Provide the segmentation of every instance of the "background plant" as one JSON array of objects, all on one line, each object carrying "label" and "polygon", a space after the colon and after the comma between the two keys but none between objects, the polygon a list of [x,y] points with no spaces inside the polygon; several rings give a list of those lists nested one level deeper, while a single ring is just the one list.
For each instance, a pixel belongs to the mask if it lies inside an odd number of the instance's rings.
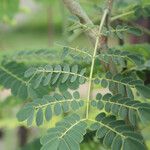
[{"label": "background plant", "polygon": [[[58,61],[51,65],[46,65],[45,61],[51,59],[51,60],[57,58],[52,53],[46,50],[41,50],[27,53],[23,51],[2,62],[0,70],[1,72],[1,84],[8,88],[11,88],[13,94],[22,98],[23,99],[35,99],[35,100],[25,105],[20,111],[17,116],[20,122],[21,121],[27,120],[27,124],[31,125],[34,119],[37,125],[39,126],[43,124],[44,120],[49,121],[52,119],[53,115],[57,116],[63,113],[70,114],[54,126],[56,127],[50,129],[46,135],[40,140],[43,146],[42,149],[79,149],[79,144],[84,138],[87,130],[96,131],[96,136],[98,140],[101,139],[106,147],[110,147],[113,149],[146,149],[143,138],[139,132],[139,120],[144,124],[149,121],[150,108],[148,103],[141,102],[140,95],[149,99],[149,87],[145,86],[142,80],[137,76],[136,71],[144,67],[145,69],[144,59],[138,54],[134,54],[128,51],[120,50],[113,48],[108,48],[107,39],[109,37],[115,33],[121,40],[123,37],[122,32],[126,32],[133,33],[137,35],[141,34],[141,30],[128,25],[119,25],[114,28],[110,27],[112,0],[107,4],[107,8],[103,10],[100,26],[94,25],[76,1],[70,1],[64,0],[64,2],[71,12],[79,18],[79,21],[76,17],[72,17],[73,21],[73,29],[76,28],[81,31],[85,31],[87,35],[94,44],[94,50],[87,50],[65,46],[63,46],[63,51],[62,58],[64,58],[60,65]],[[108,93],[102,96],[99,92],[96,97],[91,97],[92,87],[95,84],[100,85],[105,88],[110,89]],[[43,64],[37,63],[27,70],[29,64],[25,63],[24,64],[16,62],[16,57],[21,62],[28,60],[28,58],[34,56],[35,60],[40,58],[44,60]],[[77,90],[80,84],[84,83],[88,81],[89,87],[86,98],[81,98],[80,94]],[[90,106],[96,108],[96,119],[93,115],[89,116],[91,112]],[[98,71],[96,66],[100,63],[107,73],[103,74],[100,69]],[[123,68],[128,68],[129,65],[130,70],[126,69],[124,72]],[[68,89],[74,90],[69,92]],[[51,90],[52,94],[48,95]],[[66,64],[71,62],[71,65]]]}]

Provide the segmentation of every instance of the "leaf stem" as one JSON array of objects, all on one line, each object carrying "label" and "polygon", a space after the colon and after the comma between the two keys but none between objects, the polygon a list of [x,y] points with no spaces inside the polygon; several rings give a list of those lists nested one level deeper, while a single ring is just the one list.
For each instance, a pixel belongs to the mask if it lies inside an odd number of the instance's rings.
[{"label": "leaf stem", "polygon": [[111,21],[113,21],[123,17],[126,16],[130,15],[134,13],[134,10],[133,10],[126,12],[122,14],[117,15],[111,18]]},{"label": "leaf stem", "polygon": [[70,50],[75,52],[75,51],[80,53],[88,55],[90,57],[92,57],[92,55],[85,51],[81,50],[80,49],[68,46],[62,45],[58,43],[56,43],[57,46],[64,47],[68,48]]},{"label": "leaf stem", "polygon": [[36,73],[40,73],[38,72],[43,73],[60,73],[65,74],[74,75],[80,77],[81,77],[87,80],[88,78],[85,76],[77,73],[64,71],[51,70],[53,71],[49,70],[41,69],[42,70],[38,69],[37,69]]},{"label": "leaf stem", "polygon": [[[94,50],[92,58],[91,70],[90,71],[89,81],[88,94],[87,98],[86,113],[86,119],[88,119],[89,115],[89,103],[91,95],[92,80],[93,74],[94,69],[95,59],[96,54],[99,42],[99,36],[97,36]],[[100,22],[99,30],[98,34],[100,34],[102,30],[103,26],[105,22],[105,20],[109,11],[108,9],[105,9],[104,13],[102,17],[101,24]]]},{"label": "leaf stem", "polygon": [[92,122],[98,123],[103,126],[115,133],[119,135],[123,138],[125,138],[125,136],[113,128],[106,124],[105,124],[102,122],[97,121],[92,119],[87,119]]},{"label": "leaf stem", "polygon": [[[38,106],[34,106],[35,109],[43,108],[50,105],[61,104],[66,102],[69,103],[74,101],[74,100],[75,99],[71,99],[67,100],[63,99],[64,100],[57,101],[49,102],[45,104],[39,104]],[[80,99],[76,99],[75,101],[77,102],[83,101]]]}]

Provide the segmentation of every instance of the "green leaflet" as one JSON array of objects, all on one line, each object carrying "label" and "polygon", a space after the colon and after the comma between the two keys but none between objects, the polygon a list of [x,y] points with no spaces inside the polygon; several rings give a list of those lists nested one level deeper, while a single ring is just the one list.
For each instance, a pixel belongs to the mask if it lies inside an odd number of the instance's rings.
[{"label": "green leaflet", "polygon": [[120,136],[118,136],[120,135],[116,136],[113,140],[111,147],[112,150],[120,150],[122,146],[122,140]]},{"label": "green leaflet", "polygon": [[102,79],[101,84],[102,87],[105,88],[108,86],[108,83],[106,79]]},{"label": "green leaflet", "polygon": [[[71,72],[73,72],[75,74],[79,73],[78,72],[78,65],[74,65],[71,70]],[[74,82],[77,78],[78,76],[77,75],[73,75],[71,78],[70,82]]]},{"label": "green leaflet", "polygon": [[140,119],[141,119],[143,123],[147,123],[148,124],[149,123],[149,119],[150,109],[149,110],[150,105],[144,104],[146,105],[148,105],[142,108],[139,108],[138,110]]},{"label": "green leaflet", "polygon": [[55,106],[54,104],[54,111],[56,116],[60,115],[62,112],[62,108],[60,104],[58,102]]},{"label": "green leaflet", "polygon": [[74,99],[71,103],[71,108],[75,111],[79,109],[80,107],[79,103],[76,101]]},{"label": "green leaflet", "polygon": [[50,105],[49,104],[46,108],[45,113],[45,117],[47,121],[50,121],[52,118],[52,110]]},{"label": "green leaflet", "polygon": [[130,29],[129,27],[128,33],[129,33],[133,34],[137,36],[141,36],[142,34],[142,30],[138,29],[140,28],[135,28],[131,27]]},{"label": "green leaflet", "polygon": [[43,124],[43,110],[41,108],[37,111],[36,118],[36,125],[39,126]]},{"label": "green leaflet", "polygon": [[46,121],[50,121],[55,114],[56,116],[60,115],[64,112],[68,112],[72,110],[75,111],[79,109],[84,106],[84,102],[81,98],[80,100],[80,96],[79,92],[75,91],[72,96],[68,91],[67,91],[62,94],[54,93],[51,97],[50,95],[46,95],[42,98],[36,99],[32,102],[27,105],[26,105],[19,111],[17,115],[18,121],[23,121],[27,120],[27,124],[30,125],[32,124],[34,117],[34,113],[36,110],[36,122],[37,126],[39,126],[43,124],[44,119],[46,119]]},{"label": "green leaflet", "polygon": [[150,98],[150,88],[143,85],[136,85],[136,90],[137,88],[138,92],[142,94],[142,96],[144,96],[146,98]]},{"label": "green leaflet", "polygon": [[32,67],[30,68],[26,71],[24,75],[26,79],[27,78],[30,77],[36,73],[36,68]]},{"label": "green leaflet", "polygon": [[73,97],[76,99],[79,99],[80,97],[80,95],[78,91],[76,91],[73,93]]},{"label": "green leaflet", "polygon": [[40,82],[41,83],[44,76],[44,73],[39,73],[41,74],[38,74],[34,82],[34,86],[33,84],[34,88],[35,89],[36,89],[40,86]]},{"label": "green leaflet", "polygon": [[123,148],[121,149],[126,150],[134,150],[132,149],[140,150],[142,149],[143,150],[147,148],[142,144],[144,143],[140,143],[142,142],[135,140],[137,139],[132,138],[128,138],[124,140]]},{"label": "green leaflet", "polygon": [[128,112],[128,109],[124,107],[122,107],[120,108],[118,113],[120,117],[124,120],[127,116]]},{"label": "green leaflet", "polygon": [[52,85],[56,83],[60,76],[61,72],[60,72],[62,68],[60,67],[62,66],[58,65],[54,67],[54,72],[55,76],[53,76],[52,83]]},{"label": "green leaflet", "polygon": [[51,128],[45,136],[41,138],[41,143],[43,146],[41,150],[46,150],[50,149],[59,150],[80,150],[79,143],[81,143],[86,132],[87,125],[84,119],[80,119],[80,118],[78,115],[74,114],[72,115],[67,117],[63,120],[62,121],[57,123],[55,128]]},{"label": "green leaflet", "polygon": [[25,105],[24,108],[21,109],[17,114],[18,121],[23,121],[30,117],[34,112],[33,107],[32,105]]},{"label": "green leaflet", "polygon": [[60,143],[59,139],[53,138],[55,139],[53,139],[50,141],[43,147],[42,148],[41,150],[49,150],[49,148],[54,149],[52,150],[57,150],[58,149],[59,141]]},{"label": "green leaflet", "polygon": [[114,138],[115,138],[116,134],[112,131],[108,131],[105,137],[104,138],[103,143],[106,147],[110,147],[112,143]]},{"label": "green leaflet", "polygon": [[145,124],[149,122],[150,120],[149,116],[150,114],[150,109],[149,104],[145,103],[141,103],[140,101],[136,101],[129,98],[126,98],[121,95],[118,94],[113,96],[110,94],[106,94],[102,97],[100,93],[98,93],[96,97],[96,100],[91,101],[91,105],[94,107],[96,107],[100,110],[105,109],[105,111],[110,113],[110,111],[113,115],[121,117],[121,119],[126,120],[124,119],[128,118],[131,124],[131,125],[135,126],[137,122],[137,116],[140,119],[143,124]]},{"label": "green leaflet", "polygon": [[65,113],[69,112],[70,109],[69,106],[68,102],[64,102],[62,105],[62,108],[64,112]]},{"label": "green leaflet", "polygon": [[134,127],[136,124],[136,123],[137,117],[136,119],[137,115],[136,117],[136,111],[131,109],[129,109],[128,116],[129,116],[129,120]]},{"label": "green leaflet", "polygon": [[[107,147],[111,147],[112,150],[118,150],[122,149],[124,150],[128,150],[139,149],[137,150],[143,149],[141,150],[146,150],[146,148],[144,145],[143,141],[143,137],[138,133],[134,131],[133,130],[132,128],[127,126],[124,121],[118,120],[113,116],[106,116],[103,112],[96,117],[96,120],[90,120],[88,121],[94,122],[91,126],[92,129],[96,130],[96,136],[97,138],[101,138],[103,140],[103,144]],[[98,126],[99,124],[99,128]]]},{"label": "green leaflet", "polygon": [[86,68],[85,68],[81,70],[80,75],[81,75],[79,78],[79,83],[81,84],[85,83],[86,79],[83,77],[81,76],[84,76],[85,72],[86,74]]},{"label": "green leaflet", "polygon": [[50,73],[46,76],[45,77],[45,78],[43,82],[43,85],[46,86],[49,84],[52,77],[52,73]]},{"label": "green leaflet", "polygon": [[31,126],[34,120],[34,110],[32,110],[30,115],[27,120],[27,126]]},{"label": "green leaflet", "polygon": [[[69,74],[64,74],[64,75],[61,82],[64,83],[66,82],[69,77]],[[68,72],[70,72],[70,66],[66,64],[67,65],[64,65],[63,71]]]}]

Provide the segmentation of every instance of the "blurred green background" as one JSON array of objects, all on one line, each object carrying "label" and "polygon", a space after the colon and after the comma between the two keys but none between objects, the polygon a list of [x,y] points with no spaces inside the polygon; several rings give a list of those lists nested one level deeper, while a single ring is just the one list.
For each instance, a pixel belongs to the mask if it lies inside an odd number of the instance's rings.
[{"label": "blurred green background", "polygon": [[[0,16],[1,20],[0,25],[0,59],[5,55],[10,55],[15,52],[21,50],[29,50],[47,49],[51,49],[53,53],[58,52],[61,50],[56,44],[56,42],[61,42],[75,46],[82,47],[92,47],[88,39],[84,35],[80,35],[77,31],[73,33],[67,32],[67,27],[69,26],[68,11],[64,7],[61,1],[57,0],[20,0],[19,3],[18,10],[13,17],[7,17],[12,15],[15,8],[13,8],[11,12],[2,18],[1,14]],[[49,123],[39,128],[33,127],[27,129],[25,124],[18,123],[16,118],[16,114],[23,102],[20,99],[12,97],[10,91],[0,87],[0,150],[40,150],[40,146],[39,137],[46,132],[47,128],[54,125],[59,118],[55,118]],[[80,0],[82,5],[88,13],[93,20],[97,20],[101,12],[104,5],[104,0]],[[129,45],[132,41],[129,35],[125,35],[125,45],[123,46],[126,50],[130,50],[142,53],[149,62],[150,56],[150,47],[148,41],[141,44]],[[142,3],[140,0],[133,0],[132,5],[130,0],[116,0],[116,7],[120,6],[118,11],[127,10],[131,8],[138,3]],[[89,140],[88,144],[84,142],[81,146],[81,150],[87,150],[97,149],[105,150],[100,144],[91,142],[90,139],[86,139]],[[150,126],[146,126],[142,131],[147,144],[150,150]],[[116,47],[116,44],[118,44],[118,40],[112,38],[109,42],[110,46]],[[0,0],[0,9],[4,1],[5,0]],[[142,2],[143,5],[150,0],[146,0]],[[115,9],[114,8],[114,13],[117,13]]]}]

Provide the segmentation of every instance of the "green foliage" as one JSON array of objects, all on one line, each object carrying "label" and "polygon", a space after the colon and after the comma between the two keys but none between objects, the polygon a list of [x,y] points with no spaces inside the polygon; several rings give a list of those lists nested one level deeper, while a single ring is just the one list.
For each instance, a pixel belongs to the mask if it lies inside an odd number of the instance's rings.
[{"label": "green foliage", "polygon": [[10,0],[5,1],[7,0],[1,0],[0,3],[0,21],[3,21],[8,23],[9,21],[10,23],[10,19],[12,19],[15,13],[17,13],[19,9],[19,0],[12,0],[14,1]]},{"label": "green foliage", "polygon": [[[46,86],[50,84],[52,86],[58,86],[60,90],[60,91],[64,91],[68,89],[68,88],[72,89],[76,89],[80,86],[78,85],[85,83],[86,79],[87,79],[86,76],[84,76],[86,70],[84,69],[86,68],[82,69],[77,65],[75,65],[71,66],[67,64],[63,64],[65,65],[54,65],[56,66],[47,65],[43,67],[34,68],[36,67],[29,68],[25,73],[24,76],[29,79],[30,82],[31,80],[31,85],[32,85],[34,89],[36,89],[40,86]],[[63,87],[64,83],[66,83],[65,86],[64,85]]]},{"label": "green foliage", "polygon": [[124,96],[126,96],[132,99],[134,99],[133,89],[134,90],[136,89],[138,93],[142,95],[142,96],[146,98],[150,98],[150,88],[144,85],[143,81],[139,79],[134,75],[132,75],[126,74],[128,75],[117,74],[114,76],[109,72],[103,77],[98,77],[94,79],[96,80],[94,80],[96,84],[100,84],[101,86],[105,88],[109,88],[110,91],[112,91],[114,87],[115,87],[118,93]]},{"label": "green foliage", "polygon": [[124,119],[128,118],[130,123],[134,126],[136,125],[137,119],[140,119],[144,124],[150,121],[150,119],[148,115],[146,115],[150,113],[150,105],[146,103],[142,103],[139,101],[133,100],[129,98],[124,97],[121,95],[120,94],[112,96],[111,94],[106,94],[103,96],[99,93],[98,93],[96,98],[98,99],[91,101],[91,104],[95,107],[96,107],[100,110],[105,109],[105,111],[114,115],[124,120]]},{"label": "green foliage", "polygon": [[121,120],[115,120],[117,119],[113,116],[106,116],[105,113],[99,113],[101,114],[97,115],[96,120],[91,120],[89,121],[96,122],[90,126],[91,130],[96,130],[96,137],[101,139],[103,140],[103,144],[108,148],[111,147],[112,150],[121,150],[119,149],[128,150],[134,150],[132,149],[141,150],[146,150],[146,148],[144,145],[144,141],[142,136],[137,132],[135,132],[131,126],[127,126],[125,122]]},{"label": "green foliage", "polygon": [[[94,100],[86,101],[87,108],[91,105],[101,111],[106,112],[114,116],[105,116],[104,113],[98,115],[95,120],[88,118],[80,117],[76,114],[66,117],[64,120],[57,123],[55,127],[50,129],[47,133],[41,140],[42,146],[43,144],[42,150],[55,149],[69,149],[73,150],[80,149],[79,144],[83,139],[87,128],[86,124],[91,121],[96,123],[91,125],[93,130],[97,130],[96,135],[97,138],[102,138],[104,146],[109,147],[112,149],[145,149],[143,137],[138,132],[133,130],[136,126],[139,121],[140,120],[144,125],[150,122],[149,118],[150,112],[150,107],[148,103],[142,103],[133,99],[136,95],[135,90],[140,94],[146,98],[150,98],[150,88],[144,85],[143,81],[139,79],[135,73],[127,74],[123,74],[119,73],[114,76],[109,72],[102,76],[97,77],[88,78],[85,68],[83,69],[77,65],[71,65],[66,64],[62,65],[48,65],[37,67],[30,67],[24,74],[24,78],[29,80],[31,85],[35,89],[48,85],[57,87],[61,93],[56,92],[52,95],[44,95],[43,93],[43,98],[36,99],[32,102],[27,104],[18,112],[17,117],[19,121],[27,121],[27,125],[31,126],[34,120],[35,120],[37,126],[41,126],[45,121],[50,121],[54,116],[58,116],[64,113],[69,113],[77,112],[80,108],[84,109],[84,101],[80,97],[79,92],[75,91],[72,94],[66,90],[71,89],[75,90],[82,84],[89,80],[93,81],[104,88],[108,88],[110,92],[102,96],[99,92]],[[103,53],[94,57],[86,52],[78,49],[77,53],[88,56],[91,59],[99,59],[109,64],[111,58],[114,63],[120,64],[119,59],[123,59],[122,62],[126,60],[133,62],[133,65],[138,66],[144,64],[144,59],[139,55],[135,54],[131,54],[130,52],[114,50],[110,49],[110,52],[106,53],[104,58]],[[64,47],[63,57],[68,53],[68,48]],[[73,83],[73,88],[68,84]],[[60,85],[64,85],[61,90]],[[113,92],[115,88],[116,96]],[[120,65],[121,68],[126,65]]]},{"label": "green foliage", "polygon": [[109,49],[109,51],[107,52],[105,52],[97,56],[98,58],[99,59],[105,62],[105,63],[109,63],[110,61],[110,57],[117,65],[121,65],[121,67],[125,67],[126,63],[125,65],[125,60],[128,61],[132,62],[133,63],[137,66],[139,66],[143,64],[144,64],[144,59],[141,55],[132,53],[128,51],[122,51],[113,49]]},{"label": "green foliage", "polygon": [[[60,63],[60,59],[58,54],[56,54],[60,52],[58,51],[56,51],[54,55],[53,50],[54,49],[40,49],[38,50],[22,50],[8,57],[7,57],[9,61],[14,61],[19,63],[23,63],[31,65],[36,64],[47,64]],[[56,61],[55,57],[57,56],[59,59]],[[49,61],[50,60],[52,61]]]},{"label": "green foliage", "polygon": [[81,119],[78,115],[74,114],[72,115],[67,117],[63,120],[62,121],[57,123],[55,128],[51,128],[45,136],[41,138],[41,143],[43,146],[41,150],[47,150],[51,149],[55,150],[59,149],[66,150],[80,150],[79,143],[81,143],[86,132],[87,124],[84,120],[85,119]]},{"label": "green foliage", "polygon": [[[17,114],[18,121],[26,121],[28,126],[30,126],[35,123],[37,126],[41,126],[46,122],[50,122],[56,116],[62,116],[63,119],[58,122],[54,127],[49,129],[46,134],[41,138],[42,150],[80,150],[80,143],[84,140],[87,130],[96,131],[95,139],[102,141],[104,146],[113,150],[145,150],[145,142],[138,128],[138,124],[142,123],[143,126],[150,122],[150,104],[146,100],[150,99],[150,87],[145,85],[143,80],[140,79],[136,73],[136,70],[141,70],[137,68],[144,68],[149,65],[140,54],[132,53],[127,48],[127,52],[123,46],[123,50],[112,48],[99,52],[99,37],[102,36],[110,37],[116,35],[120,39],[124,39],[124,33],[130,33],[139,36],[143,33],[139,28],[135,28],[131,26],[121,25],[115,25],[115,27],[111,27],[111,25],[105,26],[104,23],[107,15],[106,14],[108,10],[105,10],[105,12],[101,22],[99,32],[97,32],[97,25],[82,24],[76,17],[72,17],[73,23],[69,30],[70,31],[75,30],[92,32],[92,36],[96,37],[96,42],[94,50],[87,48],[83,48],[83,49],[59,45],[64,48],[62,53],[54,54],[48,50],[43,49],[35,51],[21,51],[10,58],[5,56],[1,63],[0,68],[0,83],[6,88],[11,89],[12,94],[30,102],[24,105]],[[136,8],[134,4],[134,10],[127,14],[139,13],[136,17],[148,16],[149,8],[146,6],[139,7],[139,2],[135,1]],[[93,98],[92,89],[93,83],[97,84],[97,86],[106,89],[106,94],[99,93]],[[80,95],[79,86],[86,82],[88,83],[87,97],[81,98]],[[95,64],[106,66],[107,72],[103,73],[96,69]],[[91,115],[90,106],[96,107],[95,112]],[[112,17],[110,22],[125,15],[121,14],[120,16]],[[121,5],[121,0],[117,0],[117,6]],[[122,1],[126,6],[130,1]],[[45,0],[46,4],[50,1]],[[93,116],[96,112],[97,117]],[[133,69],[129,69],[132,65]],[[64,113],[67,117],[63,117]]]},{"label": "green foliage", "polygon": [[44,117],[46,121],[50,121],[55,114],[57,116],[62,114],[63,113],[67,113],[71,111],[75,111],[79,109],[84,106],[84,102],[80,97],[79,92],[75,91],[72,95],[70,92],[67,91],[61,94],[55,93],[51,96],[50,95],[46,95],[41,99],[35,99],[33,102],[29,103],[22,108],[17,115],[18,120],[21,121],[27,120],[27,124],[30,125],[31,125],[34,119],[34,114],[36,114],[36,122],[37,126],[43,125]]},{"label": "green foliage", "polygon": [[31,80],[24,77],[24,73],[27,68],[28,67],[23,64],[14,62],[10,62],[8,63],[2,62],[0,66],[0,79],[1,85],[2,85],[6,88],[11,89],[11,91],[14,96],[18,96],[23,99],[31,98],[36,97],[41,97],[41,94],[46,94],[51,89],[47,87],[45,88],[40,88],[34,89],[31,84]]},{"label": "green foliage", "polygon": [[137,36],[141,36],[142,35],[142,31],[140,29],[126,25],[117,25],[115,28],[111,27],[110,26],[108,31],[107,28],[104,29],[102,33],[104,35],[108,36],[112,36],[117,35],[118,38],[123,39],[124,39],[124,33],[127,33],[132,34]]}]

